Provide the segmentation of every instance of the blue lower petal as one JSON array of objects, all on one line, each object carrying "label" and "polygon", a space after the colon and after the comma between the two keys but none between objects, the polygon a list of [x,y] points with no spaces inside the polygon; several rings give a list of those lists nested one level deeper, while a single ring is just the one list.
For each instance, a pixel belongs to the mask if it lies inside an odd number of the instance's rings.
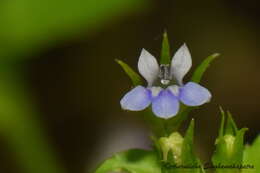
[{"label": "blue lower petal", "polygon": [[127,93],[125,95],[121,100],[120,103],[122,108],[128,110],[135,111],[139,111],[144,109],[150,105],[151,101],[151,92],[147,89],[141,86],[137,86]]},{"label": "blue lower petal", "polygon": [[179,107],[179,102],[177,98],[167,89],[166,90],[162,90],[159,95],[155,98],[153,99],[152,104],[152,109],[155,115],[159,117],[167,119],[170,118],[178,113]]},{"label": "blue lower petal", "polygon": [[186,84],[180,89],[179,99],[182,100],[180,101],[186,105],[191,106],[198,106],[210,101],[211,97],[211,93],[205,88],[198,84],[193,82],[190,82]]}]

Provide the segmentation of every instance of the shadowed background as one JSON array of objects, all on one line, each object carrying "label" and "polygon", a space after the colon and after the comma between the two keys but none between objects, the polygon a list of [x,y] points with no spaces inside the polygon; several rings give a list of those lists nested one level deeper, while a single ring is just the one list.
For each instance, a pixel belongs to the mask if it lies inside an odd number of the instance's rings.
[{"label": "shadowed background", "polygon": [[[88,172],[94,168],[105,158],[115,152],[130,148],[149,148],[149,130],[135,112],[126,112],[121,110],[119,100],[131,87],[131,82],[114,60],[116,58],[122,59],[136,69],[138,57],[142,48],[146,49],[158,58],[160,54],[162,32],[167,29],[171,46],[171,53],[175,52],[185,41],[190,50],[193,58],[193,70],[204,58],[213,53],[222,54],[209,68],[202,81],[202,85],[206,86],[214,95],[211,102],[192,112],[190,116],[196,118],[196,129],[195,138],[197,150],[204,161],[208,161],[214,149],[214,142],[220,122],[219,105],[231,111],[239,127],[247,126],[250,130],[246,133],[246,141],[250,143],[259,132],[259,102],[260,94],[259,69],[260,65],[259,48],[259,17],[260,7],[257,1],[234,1],[201,0],[195,1],[167,0],[163,1],[119,0],[101,1],[97,2],[93,0],[81,1],[58,0],[50,1],[17,0],[0,2],[0,142],[0,172],[10,173],[57,172],[79,173]],[[184,80],[189,80],[190,73]],[[182,127],[186,128],[187,122]]]}]

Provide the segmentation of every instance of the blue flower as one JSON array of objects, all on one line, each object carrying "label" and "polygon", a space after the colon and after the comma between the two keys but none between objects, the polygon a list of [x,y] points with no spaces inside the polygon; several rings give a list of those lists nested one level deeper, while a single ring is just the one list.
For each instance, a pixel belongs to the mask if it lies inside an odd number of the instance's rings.
[{"label": "blue flower", "polygon": [[148,84],[147,87],[137,86],[127,93],[125,95],[120,102],[122,108],[126,110],[136,111],[140,111],[146,108],[151,104],[153,113],[157,116],[161,118],[167,119],[173,117],[178,113],[181,101],[184,105],[191,106],[199,106],[205,103],[210,101],[211,97],[211,93],[207,89],[200,85],[193,82],[189,82],[183,85],[183,79],[186,74],[190,69],[192,65],[191,55],[185,43],[178,50],[173,57],[170,65],[163,64],[159,66],[156,59],[148,52],[144,49],[142,49],[140,57],[139,56],[138,67],[139,73],[145,78]]}]

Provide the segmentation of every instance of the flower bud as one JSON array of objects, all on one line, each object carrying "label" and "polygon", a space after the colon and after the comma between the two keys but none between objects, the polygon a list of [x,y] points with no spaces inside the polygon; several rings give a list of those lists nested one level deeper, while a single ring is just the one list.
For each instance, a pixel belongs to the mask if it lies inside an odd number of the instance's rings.
[{"label": "flower bud", "polygon": [[181,163],[181,156],[183,140],[184,140],[182,136],[177,132],[173,132],[169,137],[161,137],[159,140],[159,144],[161,148],[163,156],[163,161],[167,161],[170,153],[171,155],[172,153],[172,157],[177,165]]}]

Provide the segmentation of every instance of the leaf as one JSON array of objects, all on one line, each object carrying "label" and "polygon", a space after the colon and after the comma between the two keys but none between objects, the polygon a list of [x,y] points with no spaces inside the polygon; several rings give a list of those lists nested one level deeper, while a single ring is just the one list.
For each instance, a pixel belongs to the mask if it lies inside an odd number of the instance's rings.
[{"label": "leaf", "polygon": [[134,71],[129,65],[120,60],[116,59],[114,60],[122,67],[125,72],[130,78],[134,86],[141,85],[143,84],[142,79],[139,75],[139,74]]},{"label": "leaf", "polygon": [[204,60],[196,69],[192,76],[191,81],[198,83],[199,83],[204,73],[209,66],[212,61],[217,58],[220,54],[216,53],[211,55],[205,59]]},{"label": "leaf", "polygon": [[242,169],[242,173],[259,173],[260,171],[260,155],[259,157],[260,149],[260,136],[258,136],[254,141],[252,145],[250,146],[246,146],[244,153],[243,161],[243,165],[248,165],[252,166],[251,168],[247,169]]},{"label": "leaf", "polygon": [[41,123],[38,119],[38,113],[35,109],[34,103],[30,96],[30,90],[25,83],[24,78],[21,74],[21,69],[17,68],[3,65],[0,69],[0,76],[1,80],[0,85],[0,136],[3,137],[9,148],[8,149],[13,156],[14,162],[22,169],[18,172],[31,173],[64,173],[64,168],[61,163],[49,142],[48,143],[49,136],[45,134],[45,130]]},{"label": "leaf", "polygon": [[165,31],[163,35],[162,47],[161,51],[161,55],[160,64],[170,64],[170,58],[171,60],[170,53],[170,49],[167,33],[167,31]]},{"label": "leaf", "polygon": [[102,163],[95,172],[96,173],[107,173],[111,172],[112,173],[112,171],[116,173],[116,172],[121,173],[121,172],[134,173],[161,173],[161,170],[159,162],[158,162],[156,153],[152,151],[148,151],[139,149],[132,149],[127,151],[118,153],[113,156]]},{"label": "leaf", "polygon": [[28,0],[17,0],[13,1],[0,1],[0,19],[1,23],[0,32],[0,54],[2,59],[33,57],[27,55],[54,45],[68,39],[79,37],[81,33],[88,34],[94,33],[112,21],[114,22],[126,14],[141,10],[144,5],[149,3],[144,0],[111,0],[107,1],[85,0],[46,0],[42,1]]}]

